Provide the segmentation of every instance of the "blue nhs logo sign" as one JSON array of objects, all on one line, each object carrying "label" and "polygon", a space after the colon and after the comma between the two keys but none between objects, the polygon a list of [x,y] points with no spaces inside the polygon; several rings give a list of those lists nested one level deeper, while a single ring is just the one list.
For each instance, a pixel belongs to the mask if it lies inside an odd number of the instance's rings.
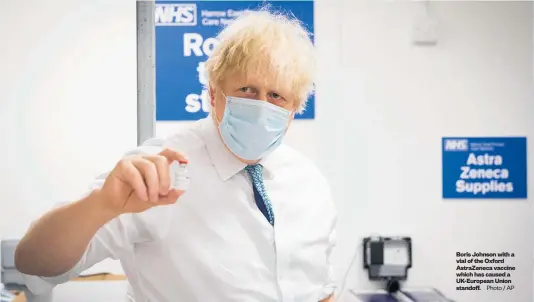
[{"label": "blue nhs logo sign", "polygon": [[444,142],[444,150],[447,151],[467,151],[469,146],[468,144],[468,140],[466,139],[445,139]]},{"label": "blue nhs logo sign", "polygon": [[197,8],[196,4],[176,3],[171,4],[155,4],[155,26],[197,26]]}]

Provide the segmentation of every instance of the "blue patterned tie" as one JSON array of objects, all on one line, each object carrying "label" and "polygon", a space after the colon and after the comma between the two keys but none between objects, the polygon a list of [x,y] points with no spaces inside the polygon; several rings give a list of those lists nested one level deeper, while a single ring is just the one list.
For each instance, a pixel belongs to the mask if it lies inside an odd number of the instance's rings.
[{"label": "blue patterned tie", "polygon": [[258,207],[265,217],[266,217],[270,224],[274,226],[274,216],[271,204],[266,192],[263,180],[263,172],[262,174],[263,167],[259,164],[254,165],[250,165],[245,168],[252,180],[253,184],[253,188],[255,200]]}]

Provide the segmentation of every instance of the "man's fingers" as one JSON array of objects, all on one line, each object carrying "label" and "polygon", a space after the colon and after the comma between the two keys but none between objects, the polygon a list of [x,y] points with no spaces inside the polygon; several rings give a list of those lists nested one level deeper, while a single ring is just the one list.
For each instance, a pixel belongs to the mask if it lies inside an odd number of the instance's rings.
[{"label": "man's fingers", "polygon": [[132,163],[132,162],[128,160],[124,160],[119,162],[121,174],[122,174],[126,183],[131,186],[135,193],[138,198],[143,201],[148,201],[148,194],[146,186],[143,177],[140,173]]},{"label": "man's fingers", "polygon": [[177,200],[184,192],[183,190],[179,190],[171,189],[166,196],[160,196],[158,203],[158,204],[163,205],[165,205],[174,204]]},{"label": "man's fingers", "polygon": [[169,192],[170,184],[170,172],[169,163],[165,156],[158,155],[148,156],[144,158],[155,164],[158,173],[159,183],[159,195],[165,195]]},{"label": "man's fingers", "polygon": [[140,173],[143,177],[144,182],[148,190],[148,200],[153,203],[157,202],[159,198],[159,178],[157,169],[155,164],[148,160],[141,158],[132,160],[132,163],[135,167]]},{"label": "man's fingers", "polygon": [[188,163],[188,159],[186,155],[184,153],[171,150],[172,149],[166,149],[159,153],[159,155],[163,156],[166,158],[167,158],[169,164],[173,162],[173,161],[177,161],[181,163]]}]

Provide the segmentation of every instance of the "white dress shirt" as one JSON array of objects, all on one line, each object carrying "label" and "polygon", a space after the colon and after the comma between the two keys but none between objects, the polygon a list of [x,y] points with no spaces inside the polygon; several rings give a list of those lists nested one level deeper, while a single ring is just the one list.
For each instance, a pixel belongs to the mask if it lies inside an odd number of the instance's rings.
[{"label": "white dress shirt", "polygon": [[[310,160],[283,144],[260,162],[263,166],[266,191],[271,201],[275,219],[274,228],[256,206],[251,181],[244,169],[246,165],[235,158],[224,145],[210,116],[163,140],[152,140],[128,154],[155,154],[166,148],[184,152],[189,158],[188,169],[191,181],[188,190],[174,205],[155,207],[140,214],[124,214],[109,222],[96,233],[79,263],[68,272],[58,277],[24,276],[29,288],[36,294],[52,289],[54,285],[68,281],[96,263],[108,258],[119,259],[130,284],[127,301],[144,302],[214,302],[218,301],[263,302],[316,302],[328,297],[336,289],[332,276],[331,256],[335,241],[336,212],[327,181]],[[106,174],[95,181],[91,189],[103,185]]]}]

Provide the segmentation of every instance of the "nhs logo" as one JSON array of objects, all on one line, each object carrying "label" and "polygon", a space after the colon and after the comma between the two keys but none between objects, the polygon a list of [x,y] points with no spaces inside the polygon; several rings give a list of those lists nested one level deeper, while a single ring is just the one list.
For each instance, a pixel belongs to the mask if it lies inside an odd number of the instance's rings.
[{"label": "nhs logo", "polygon": [[467,139],[445,139],[444,142],[444,147],[445,151],[468,151],[468,147],[469,147]]},{"label": "nhs logo", "polygon": [[175,3],[173,4],[155,4],[155,26],[197,26],[197,9],[196,4]]}]

